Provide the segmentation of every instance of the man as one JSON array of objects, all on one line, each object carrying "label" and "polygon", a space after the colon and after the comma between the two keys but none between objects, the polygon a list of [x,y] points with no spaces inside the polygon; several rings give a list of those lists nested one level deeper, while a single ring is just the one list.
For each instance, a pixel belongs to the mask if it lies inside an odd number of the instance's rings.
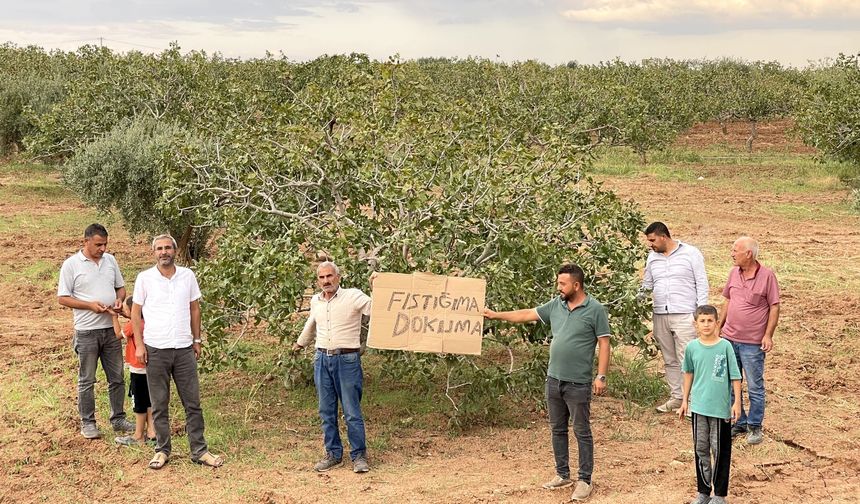
[{"label": "man", "polygon": [[653,222],[643,231],[652,250],[648,254],[641,291],[653,291],[653,334],[664,359],[665,378],[670,390],[670,398],[656,408],[659,413],[675,412],[681,405],[683,380],[681,369],[686,345],[696,337],[693,314],[697,307],[707,305],[709,287],[702,254],[696,247],[671,238],[669,230],[663,222]]},{"label": "man", "polygon": [[[186,429],[191,451],[191,461],[211,467],[221,467],[223,459],[209,453],[204,436],[204,419],[200,404],[197,362],[201,352],[201,318],[199,301],[201,294],[195,275],[190,269],[175,265],[176,242],[169,234],[154,237],[152,248],[156,261],[155,266],[140,273],[136,279],[133,297],[132,317],[137,359],[146,365],[147,377],[157,441],[154,456],[148,467],[159,470],[168,462],[171,451],[171,434],[169,416],[170,380],[172,376],[186,414]],[[145,326],[140,322],[145,319]]]},{"label": "man", "polygon": [[742,401],[741,415],[732,429],[733,437],[747,432],[747,444],[757,444],[763,441],[762,427],[765,407],[764,363],[766,354],[772,350],[774,333],[779,319],[780,304],[778,283],[772,270],[760,264],[757,259],[759,248],[755,240],[744,235],[734,242],[731,253],[735,266],[730,272],[723,294],[728,302],[720,317],[721,336],[730,341],[746,381],[749,400],[749,412],[744,410]]},{"label": "man", "polygon": [[[605,391],[610,354],[610,331],[607,314],[603,306],[584,292],[584,271],[576,265],[566,264],[559,269],[557,276],[557,289],[559,296],[536,308],[502,312],[485,309],[484,314],[486,318],[518,323],[538,321],[550,325],[552,333],[546,384],[546,395],[557,476],[542,487],[549,489],[565,488],[574,484],[570,478],[568,438],[568,422],[572,416],[578,446],[579,468],[578,481],[571,497],[572,500],[586,500],[592,491],[593,453],[593,440],[590,425],[590,406],[592,393],[599,395]],[[599,343],[598,373],[592,382],[593,356]]]},{"label": "man", "polygon": [[326,455],[313,468],[318,472],[324,472],[343,464],[343,446],[338,428],[338,401],[341,405],[346,422],[353,472],[364,473],[369,471],[366,450],[365,427],[360,403],[362,395],[363,377],[360,357],[362,325],[369,319],[371,311],[371,298],[358,289],[340,287],[340,271],[333,262],[325,261],[317,267],[317,284],[322,291],[312,297],[310,303],[310,314],[298,339],[292,348],[297,351],[307,346],[315,339],[316,353],[314,357],[314,379],[317,391]]},{"label": "man", "polygon": [[111,411],[110,422],[116,432],[129,432],[134,430],[134,425],[126,419],[124,409],[123,357],[121,340],[116,337],[113,327],[112,312],[120,309],[126,293],[122,274],[114,256],[106,252],[108,232],[101,224],[93,223],[85,229],[82,250],[64,261],[59,274],[58,297],[59,304],[73,309],[74,329],[73,348],[79,359],[78,386],[78,406],[81,425],[80,433],[86,439],[96,439],[101,437],[96,421],[94,387],[97,364],[100,358],[107,379]]}]

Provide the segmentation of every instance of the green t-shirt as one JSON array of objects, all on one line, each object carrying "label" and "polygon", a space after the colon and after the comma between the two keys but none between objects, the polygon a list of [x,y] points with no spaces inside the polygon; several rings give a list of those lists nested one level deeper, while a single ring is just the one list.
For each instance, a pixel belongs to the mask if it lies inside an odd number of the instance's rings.
[{"label": "green t-shirt", "polygon": [[687,344],[682,369],[684,373],[693,373],[693,379],[689,402],[689,408],[693,413],[721,419],[729,419],[731,415],[731,380],[741,380],[741,374],[731,343],[724,339],[720,339],[717,343],[707,346],[697,339]]},{"label": "green t-shirt", "polygon": [[600,303],[589,296],[578,306],[571,311],[560,296],[536,308],[540,320],[545,324],[550,324],[553,337],[550,346],[549,364],[547,375],[558,380],[583,384],[592,382],[593,359],[598,338],[611,335],[606,311]]}]

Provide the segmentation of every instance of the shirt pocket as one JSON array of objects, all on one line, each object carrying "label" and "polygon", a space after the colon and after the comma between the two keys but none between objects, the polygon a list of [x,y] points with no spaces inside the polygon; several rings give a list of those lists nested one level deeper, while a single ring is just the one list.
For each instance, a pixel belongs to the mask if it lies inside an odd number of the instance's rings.
[{"label": "shirt pocket", "polygon": [[753,292],[748,293],[747,299],[750,304],[754,306],[761,306],[767,304],[767,297],[766,293],[762,292]]}]

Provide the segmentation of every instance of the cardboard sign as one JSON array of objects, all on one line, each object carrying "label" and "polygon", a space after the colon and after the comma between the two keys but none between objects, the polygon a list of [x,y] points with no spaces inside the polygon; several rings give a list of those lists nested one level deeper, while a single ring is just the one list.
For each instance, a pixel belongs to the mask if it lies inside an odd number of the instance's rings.
[{"label": "cardboard sign", "polygon": [[367,346],[374,348],[426,352],[480,355],[481,349],[486,288],[486,281],[482,279],[443,276],[417,272],[412,274],[382,273],[374,280],[372,295],[372,310]]}]

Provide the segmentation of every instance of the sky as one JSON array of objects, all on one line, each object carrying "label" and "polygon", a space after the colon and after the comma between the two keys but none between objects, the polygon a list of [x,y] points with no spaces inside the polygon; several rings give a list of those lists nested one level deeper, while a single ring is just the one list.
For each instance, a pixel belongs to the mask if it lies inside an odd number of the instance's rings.
[{"label": "sky", "polygon": [[377,59],[433,57],[479,57],[508,62],[533,59],[555,65],[573,61],[590,64],[617,58],[627,61],[655,58],[693,59],[730,57],[748,60],[772,60],[798,67],[847,53],[860,53],[860,0],[497,0],[407,0],[321,1],[299,0],[0,0],[0,42],[73,50],[83,44],[102,44],[119,51],[158,52],[175,40],[182,49],[221,53],[227,57],[263,57],[267,51],[300,62],[326,54],[361,52]]}]

